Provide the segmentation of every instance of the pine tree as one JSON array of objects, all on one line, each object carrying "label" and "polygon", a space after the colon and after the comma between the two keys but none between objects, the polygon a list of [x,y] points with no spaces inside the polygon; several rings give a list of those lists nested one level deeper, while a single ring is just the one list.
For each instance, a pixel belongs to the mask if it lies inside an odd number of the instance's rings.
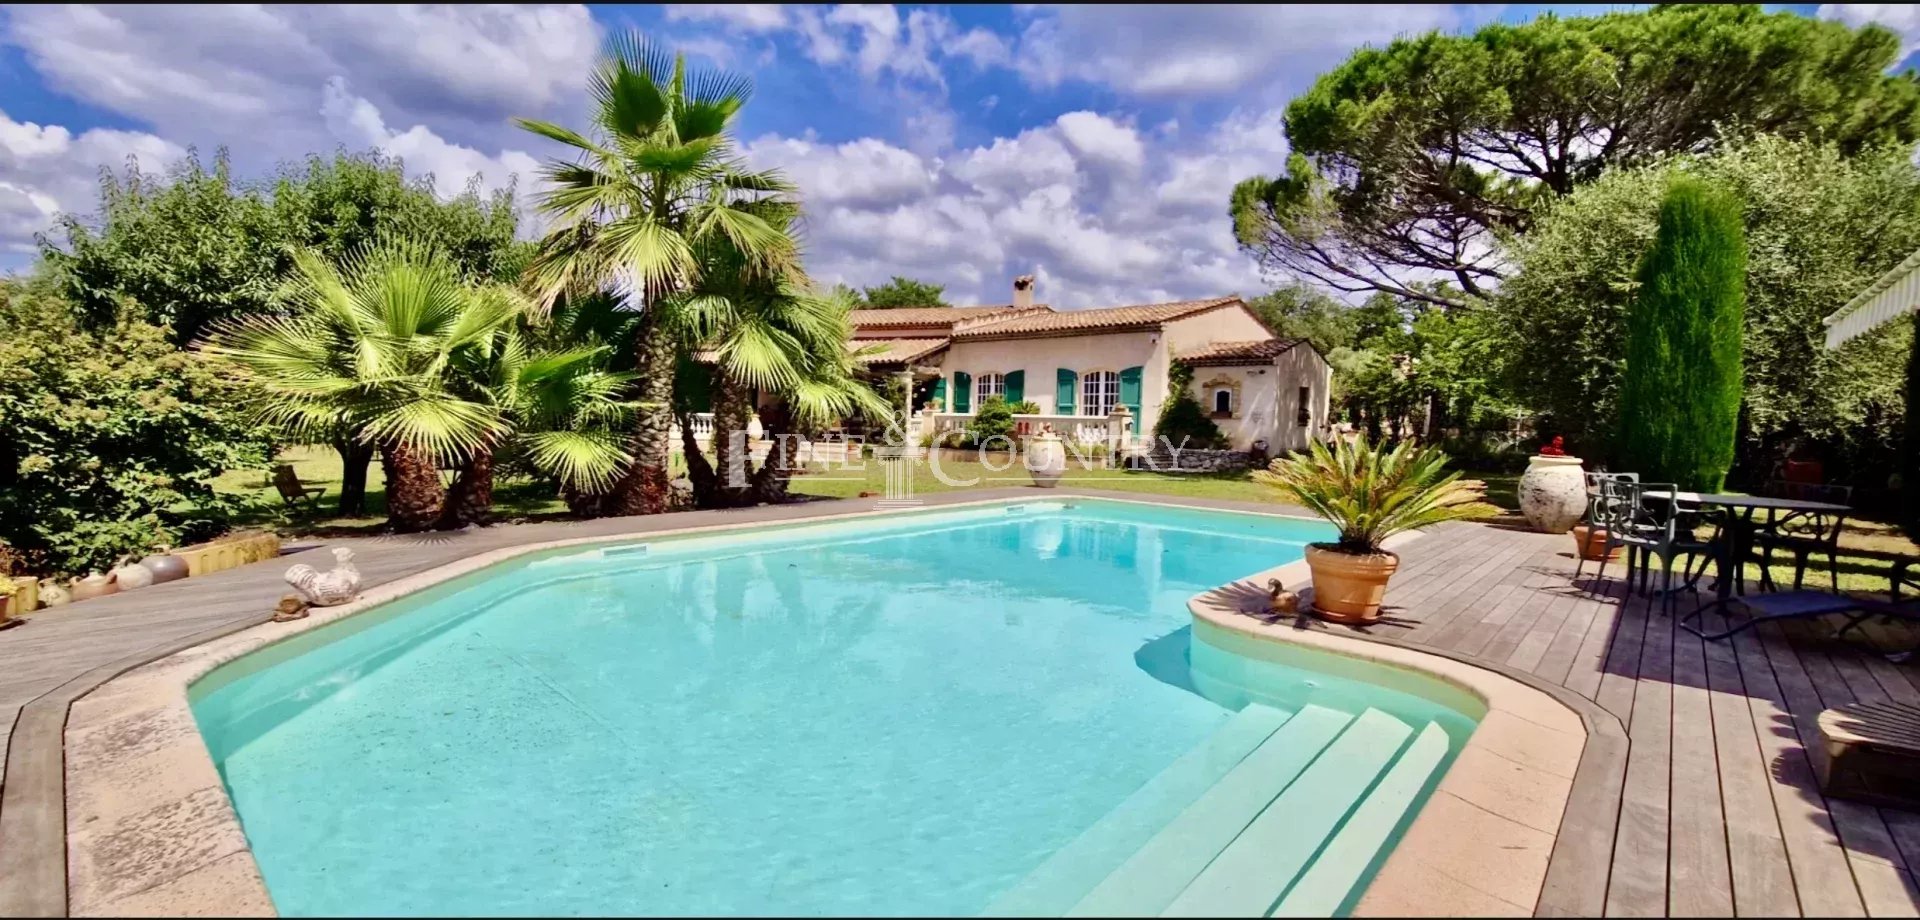
[{"label": "pine tree", "polygon": [[1739,203],[1696,180],[1683,178],[1671,184],[1661,206],[1656,236],[1639,269],[1639,293],[1628,314],[1625,370],[1621,390],[1621,458],[1647,482],[1673,482],[1687,490],[1720,491],[1732,462],[1742,394],[1742,329],[1744,310],[1746,249]]}]

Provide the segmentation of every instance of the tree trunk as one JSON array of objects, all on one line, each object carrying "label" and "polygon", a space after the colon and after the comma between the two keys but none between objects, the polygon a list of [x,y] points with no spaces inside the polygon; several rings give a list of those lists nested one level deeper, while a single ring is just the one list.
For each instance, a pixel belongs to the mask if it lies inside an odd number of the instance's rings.
[{"label": "tree trunk", "polygon": [[715,370],[713,473],[716,479],[714,497],[719,507],[736,507],[753,503],[750,462],[750,446],[747,441],[747,430],[751,414],[748,389],[723,370]]},{"label": "tree trunk", "polygon": [[493,451],[490,445],[477,450],[473,457],[463,464],[447,493],[439,525],[443,529],[452,529],[471,524],[485,524],[490,515],[494,477],[493,470]]},{"label": "tree trunk", "polygon": [[683,454],[687,462],[689,479],[692,486],[695,507],[703,509],[715,507],[718,481],[714,468],[705,455],[692,428],[692,412],[682,412],[677,415],[682,440]]},{"label": "tree trunk", "polygon": [[334,446],[342,461],[342,484],[338,499],[339,513],[343,516],[364,516],[366,512],[366,491],[368,471],[376,448],[353,438],[334,441]]},{"label": "tree trunk", "polygon": [[397,532],[419,532],[432,528],[440,517],[445,497],[435,464],[429,454],[395,441],[382,447],[382,464],[385,473],[389,528]]},{"label": "tree trunk", "polygon": [[674,344],[671,333],[650,316],[636,331],[636,354],[641,406],[632,443],[633,463],[607,496],[603,511],[615,515],[658,514],[668,510],[670,493],[668,463],[673,417],[670,404],[675,366]]}]

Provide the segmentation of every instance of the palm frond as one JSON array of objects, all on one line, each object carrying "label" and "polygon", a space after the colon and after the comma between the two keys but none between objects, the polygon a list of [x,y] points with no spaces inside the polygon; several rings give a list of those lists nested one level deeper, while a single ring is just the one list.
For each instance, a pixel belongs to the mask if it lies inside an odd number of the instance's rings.
[{"label": "palm frond", "polygon": [[1256,471],[1253,478],[1339,527],[1341,548],[1354,552],[1379,552],[1382,541],[1395,534],[1456,520],[1483,518],[1497,514],[1499,509],[1483,501],[1484,483],[1461,480],[1458,473],[1446,474],[1447,454],[1406,441],[1391,451],[1380,450],[1363,439],[1329,448],[1324,442],[1313,441],[1306,452],[1272,461],[1268,470]]}]

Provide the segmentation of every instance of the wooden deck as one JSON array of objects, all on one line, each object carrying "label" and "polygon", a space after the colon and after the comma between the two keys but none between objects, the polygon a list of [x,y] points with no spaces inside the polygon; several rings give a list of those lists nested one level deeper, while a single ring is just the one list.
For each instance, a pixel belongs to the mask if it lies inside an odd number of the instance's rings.
[{"label": "wooden deck", "polygon": [[[1813,777],[1819,710],[1855,700],[1920,701],[1915,666],[1890,664],[1879,652],[1920,647],[1920,635],[1904,626],[1874,626],[1853,643],[1833,643],[1822,625],[1762,627],[1729,641],[1704,642],[1639,598],[1620,604],[1621,582],[1573,584],[1572,539],[1483,524],[1455,524],[1409,544],[1388,596],[1388,620],[1364,631],[1366,638],[1413,646],[1503,671],[1555,693],[1585,714],[1592,731],[1550,869],[1540,914],[1920,916],[1920,815],[1824,799]],[[6,750],[0,800],[0,915],[61,912],[66,902],[61,738],[68,704],[116,674],[180,648],[262,621],[284,588],[277,563],[262,564],[97,601],[0,635],[0,749]],[[353,541],[370,586],[478,552],[528,542],[722,523],[768,522],[868,510],[869,502],[845,502],[494,529],[460,534]],[[928,496],[928,504],[1033,494],[1023,488]],[[1275,510],[1241,503],[1161,499],[1170,503]],[[1335,629],[1315,621],[1300,628]]]},{"label": "wooden deck", "polygon": [[[1574,583],[1573,540],[1496,525],[1456,523],[1409,544],[1387,598],[1386,621],[1363,631],[1371,637],[1436,651],[1570,691],[1563,699],[1588,702],[1589,720],[1617,719],[1626,743],[1589,745],[1561,831],[1540,912],[1646,916],[1914,916],[1920,913],[1920,815],[1823,798],[1812,771],[1820,752],[1816,716],[1822,709],[1858,700],[1920,701],[1920,676],[1913,665],[1890,663],[1881,653],[1920,648],[1920,634],[1904,625],[1874,625],[1860,638],[1833,642],[1831,623],[1768,624],[1725,641],[1703,641],[1638,594],[1623,605],[1617,563],[1604,584],[1592,582],[1593,565]],[[1695,599],[1681,595],[1675,613],[1690,609]]]}]

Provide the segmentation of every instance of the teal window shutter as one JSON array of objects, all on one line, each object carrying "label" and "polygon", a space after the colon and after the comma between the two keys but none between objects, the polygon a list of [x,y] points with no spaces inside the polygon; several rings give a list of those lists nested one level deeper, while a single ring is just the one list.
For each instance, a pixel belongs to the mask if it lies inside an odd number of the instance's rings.
[{"label": "teal window shutter", "polygon": [[970,374],[956,371],[953,375],[954,386],[953,411],[957,413],[965,413],[971,411],[972,379]]},{"label": "teal window shutter", "polygon": [[1004,374],[1004,399],[1010,404],[1018,403],[1024,401],[1024,370],[1016,370]]},{"label": "teal window shutter", "polygon": [[1120,370],[1118,377],[1119,387],[1118,402],[1128,407],[1134,418],[1133,426],[1135,431],[1141,430],[1142,420],[1142,389],[1143,367],[1137,366]]},{"label": "teal window shutter", "polygon": [[940,411],[951,411],[951,407],[947,405],[946,401],[947,391],[947,379],[943,376],[936,379],[931,395],[931,399],[939,401],[941,407]]},{"label": "teal window shutter", "polygon": [[1056,392],[1054,414],[1071,415],[1075,413],[1079,376],[1075,371],[1060,367],[1056,372]]}]

